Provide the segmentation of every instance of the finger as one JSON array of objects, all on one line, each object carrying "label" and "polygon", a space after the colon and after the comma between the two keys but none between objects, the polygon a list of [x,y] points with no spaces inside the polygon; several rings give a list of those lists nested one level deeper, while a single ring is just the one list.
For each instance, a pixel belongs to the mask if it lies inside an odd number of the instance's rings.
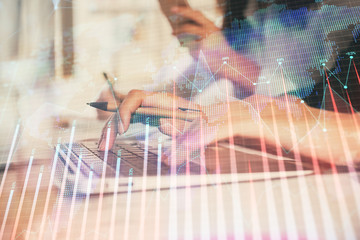
[{"label": "finger", "polygon": [[167,93],[155,93],[151,94],[147,94],[142,103],[142,106],[148,106],[166,109],[173,110],[171,109],[176,109],[180,108],[185,109],[201,110],[200,106],[192,102],[180,97]]},{"label": "finger", "polygon": [[166,93],[152,93],[144,91],[138,90],[131,90],[121,104],[119,109],[119,113],[120,117],[118,120],[118,130],[120,134],[124,133],[129,127],[132,114],[141,106],[145,106],[173,110],[178,110],[179,108],[184,111],[201,111],[201,107],[194,103],[185,99]]},{"label": "finger", "polygon": [[120,117],[119,122],[119,126],[120,134],[126,132],[129,127],[131,118],[131,116],[136,110],[138,108],[142,105],[143,100],[146,96],[146,92],[145,91],[137,90],[131,90],[121,104],[119,108],[119,113]]},{"label": "finger", "polygon": [[174,29],[172,33],[172,34],[178,36],[176,35],[185,34],[190,34],[197,35],[202,37],[206,37],[206,32],[203,27],[192,24],[185,24],[181,26]]},{"label": "finger", "polygon": [[[105,89],[104,87],[103,90],[101,90],[100,94],[97,99],[96,102],[110,102],[114,101],[114,99],[110,90],[107,85]],[[112,113],[97,109],[96,110],[97,114],[97,118],[100,120],[104,120],[109,118],[112,114]]]},{"label": "finger", "polygon": [[184,129],[186,125],[187,121],[176,119],[170,119],[162,118],[161,117],[160,122],[159,130],[163,133],[167,135],[172,136],[174,135],[177,136],[183,133]]},{"label": "finger", "polygon": [[[164,154],[169,158],[169,164],[174,164],[179,165],[186,161],[189,157],[193,159],[194,153],[204,148],[206,143],[204,141],[208,135],[206,134],[207,130],[205,121],[199,119],[192,122],[187,126],[185,126],[183,133],[179,133],[174,144],[177,146],[172,145],[165,149]],[[197,156],[199,154],[195,154]],[[172,157],[177,156],[174,158]]]},{"label": "finger", "polygon": [[193,8],[187,7],[176,6],[171,9],[172,12],[178,14],[182,15],[182,16],[191,20],[195,22],[200,25],[211,24],[209,23],[213,24],[210,20],[205,17],[200,11],[195,10],[191,9]]},{"label": "finger", "polygon": [[118,130],[117,116],[114,113],[109,119],[105,125],[102,131],[102,134],[99,141],[98,148],[99,151],[104,151],[107,149],[111,149],[115,141]]}]

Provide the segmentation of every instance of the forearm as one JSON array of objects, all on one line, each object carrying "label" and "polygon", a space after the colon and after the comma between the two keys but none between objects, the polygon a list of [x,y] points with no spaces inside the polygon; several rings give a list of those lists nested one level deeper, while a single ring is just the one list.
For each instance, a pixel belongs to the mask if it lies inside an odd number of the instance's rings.
[{"label": "forearm", "polygon": [[[360,122],[360,117],[357,115],[338,113],[311,108],[304,106],[298,108],[302,110],[300,117],[295,117],[290,114],[285,114],[283,109],[281,114],[272,115],[265,118],[268,125],[272,130],[265,133],[264,136],[269,144],[279,144],[286,149],[292,151],[296,154],[327,162],[341,165],[360,161],[360,134],[359,130]],[[318,118],[323,115],[325,113],[325,117]]]}]

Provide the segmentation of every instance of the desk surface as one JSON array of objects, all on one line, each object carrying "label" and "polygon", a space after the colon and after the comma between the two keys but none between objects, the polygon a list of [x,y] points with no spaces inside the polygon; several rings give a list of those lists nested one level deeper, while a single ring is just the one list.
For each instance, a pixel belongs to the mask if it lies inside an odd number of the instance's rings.
[{"label": "desk surface", "polygon": [[[360,239],[360,185],[358,174],[354,173],[312,175],[272,180],[157,191],[149,191],[89,196],[81,195],[74,197],[66,192],[62,197],[56,186],[51,186],[51,176],[53,151],[45,142],[31,141],[32,138],[27,138],[26,148],[18,148],[13,157],[13,163],[10,167],[0,191],[0,234],[5,239],[39,239],[41,234],[44,239],[163,239],[176,238],[234,239],[238,237],[271,239],[287,238],[320,239]],[[79,122],[75,139],[97,137],[97,131],[86,131],[90,129],[101,129],[102,123],[86,121],[85,125]],[[71,126],[67,129],[58,129],[50,134],[53,138],[52,142],[56,143],[58,137],[69,139]],[[32,165],[29,172],[29,162],[32,148],[36,148]]]},{"label": "desk surface", "polygon": [[[303,177],[193,188],[114,194],[90,196],[87,203],[87,195],[75,197],[64,195],[62,199],[55,187],[49,188],[51,165],[49,160],[40,160],[35,157],[29,175],[26,192],[22,197],[28,164],[13,164],[8,171],[0,200],[1,231],[4,239],[10,239],[16,225],[16,231],[13,236],[17,239],[39,239],[39,235],[42,231],[44,239],[113,239],[166,239],[176,236],[181,239],[190,236],[196,239],[207,236],[213,239],[232,239],[238,236],[265,238],[265,239],[297,236],[310,239],[336,238],[341,239],[360,239],[360,204],[358,200],[360,185],[356,178],[347,174],[314,175]],[[39,182],[39,175],[43,165],[43,175]]]}]

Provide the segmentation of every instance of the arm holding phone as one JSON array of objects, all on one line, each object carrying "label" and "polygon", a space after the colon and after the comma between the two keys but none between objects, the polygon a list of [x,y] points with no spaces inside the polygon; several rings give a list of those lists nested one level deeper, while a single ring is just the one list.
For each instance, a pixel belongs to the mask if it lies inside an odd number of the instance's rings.
[{"label": "arm holding phone", "polygon": [[[159,107],[171,110],[175,107],[181,107],[199,109],[207,116],[206,120],[200,118],[191,123],[177,119],[160,119],[160,129],[164,134],[173,135],[173,129],[183,129],[183,134],[175,136],[178,151],[184,150],[188,146],[194,149],[201,147],[199,141],[195,141],[200,134],[204,133],[205,145],[213,144],[219,141],[232,139],[242,144],[246,143],[250,139],[274,146],[280,149],[292,150],[295,154],[311,157],[312,159],[337,164],[346,164],[353,161],[360,162],[360,151],[358,147],[360,143],[360,133],[357,126],[360,126],[360,119],[359,115],[344,114],[327,111],[324,125],[329,129],[325,132],[312,116],[319,116],[322,110],[308,106],[298,98],[292,97],[269,97],[258,95],[253,95],[243,100],[239,100],[221,104],[205,106],[200,106],[173,95],[169,94],[147,92],[139,90],[132,90],[126,97],[119,107],[119,114],[113,114],[109,119],[103,130],[99,143],[99,149],[104,150],[107,129],[110,125],[110,149],[114,142],[117,134],[123,134],[129,127],[131,116],[140,106],[148,106]],[[171,7],[172,12],[190,20],[173,26],[173,35],[179,35],[189,33],[203,37],[200,41],[200,48],[204,54],[212,71],[218,70],[221,65],[223,57],[229,57],[227,62],[239,72],[247,78],[240,78],[221,69],[218,71],[232,81],[241,83],[253,93],[254,85],[249,83],[248,79],[255,83],[259,75],[260,67],[253,61],[244,57],[231,48],[220,30],[209,20],[200,13],[187,6]],[[191,48],[193,56],[197,57],[198,52]],[[285,110],[283,106],[289,106]]]},{"label": "arm holding phone", "polygon": [[[218,28],[215,24],[204,16],[200,11],[194,10],[188,6],[175,6],[171,8],[171,12],[189,20],[176,25],[172,23],[173,35],[178,36],[189,34],[198,36],[200,40],[195,40],[188,44],[192,56],[196,59],[198,58],[200,50],[202,51],[212,72],[217,72],[217,75],[224,77],[242,86],[242,87],[249,96],[255,92],[255,83],[256,83],[260,73],[260,66],[254,61],[240,54],[229,45],[223,34],[222,29]],[[235,71],[231,71],[227,68],[222,68],[224,56],[226,59],[226,64],[230,65]]]}]

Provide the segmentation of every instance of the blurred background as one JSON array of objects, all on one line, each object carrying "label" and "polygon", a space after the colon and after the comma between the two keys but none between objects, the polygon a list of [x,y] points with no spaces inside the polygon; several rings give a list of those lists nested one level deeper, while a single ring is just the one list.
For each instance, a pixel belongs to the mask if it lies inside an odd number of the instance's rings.
[{"label": "blurred background", "polygon": [[[166,18],[162,13],[157,0],[0,0],[0,163],[7,160],[13,139],[20,139],[14,146],[26,148],[33,140],[42,141],[47,147],[55,144],[57,140],[51,129],[56,125],[59,130],[66,132],[73,118],[96,119],[96,112],[85,105],[86,102],[95,101],[103,88],[107,86],[101,72],[107,72],[110,77],[116,81],[115,87],[120,92],[125,93],[134,88],[143,89],[154,83],[162,68],[172,65],[181,59],[190,59],[186,64],[190,64],[191,59],[187,48],[181,47],[177,39],[171,35],[171,28]],[[188,0],[192,8],[199,9],[211,20],[220,26],[222,22],[222,14],[215,0]],[[17,124],[20,132],[15,136]]]}]

